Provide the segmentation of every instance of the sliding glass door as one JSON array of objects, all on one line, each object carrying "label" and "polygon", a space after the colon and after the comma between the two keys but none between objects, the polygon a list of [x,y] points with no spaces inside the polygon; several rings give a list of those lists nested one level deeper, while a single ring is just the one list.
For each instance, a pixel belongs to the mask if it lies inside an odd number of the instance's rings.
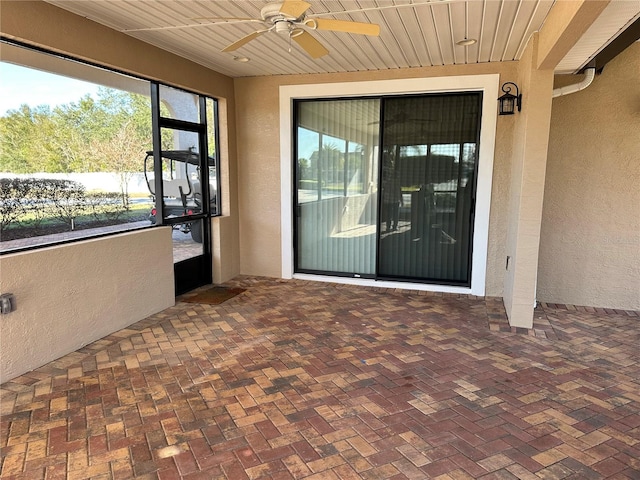
[{"label": "sliding glass door", "polygon": [[298,271],[367,276],[374,276],[377,235],[377,195],[378,173],[379,120],[380,101],[376,99],[298,102],[297,112],[296,219],[296,262]]},{"label": "sliding glass door", "polygon": [[378,275],[382,277],[466,285],[470,284],[470,265],[476,157],[479,131],[480,93],[412,96],[385,99],[382,127],[382,152],[381,185],[382,209]]},{"label": "sliding glass door", "polygon": [[470,285],[476,169],[482,95],[474,92],[357,99],[298,101],[296,105],[296,188],[295,262],[296,272],[317,273],[457,285]]}]

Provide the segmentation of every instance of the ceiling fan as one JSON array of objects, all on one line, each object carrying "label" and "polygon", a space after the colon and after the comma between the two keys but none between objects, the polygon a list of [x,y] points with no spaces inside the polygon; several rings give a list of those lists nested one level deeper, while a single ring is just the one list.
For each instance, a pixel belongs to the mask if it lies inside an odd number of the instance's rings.
[{"label": "ceiling fan", "polygon": [[286,0],[281,2],[269,3],[262,8],[260,14],[261,18],[207,18],[207,20],[216,20],[222,22],[259,22],[264,24],[267,28],[255,31],[241,38],[222,49],[223,53],[234,51],[263,34],[272,31],[287,37],[296,42],[312,59],[320,58],[330,52],[316,39],[307,30],[323,30],[375,36],[379,35],[380,27],[376,24],[351,21],[317,18],[306,14],[311,5],[307,2],[298,0]]},{"label": "ceiling fan", "polygon": [[220,51],[225,52],[230,52],[234,51],[267,32],[274,31],[294,41],[311,57],[316,59],[330,53],[319,41],[310,34],[309,30],[321,30],[375,36],[379,36],[380,28],[378,24],[343,20],[320,18],[324,16],[391,9],[412,8],[462,2],[467,0],[403,0],[407,3],[398,3],[361,7],[337,12],[307,13],[312,4],[302,0],[285,0],[266,4],[260,11],[260,18],[224,17],[195,17],[195,21],[207,21],[201,23],[182,25],[125,29],[124,33],[157,30],[168,30],[250,22],[261,23],[265,28],[252,32],[227,46]]}]

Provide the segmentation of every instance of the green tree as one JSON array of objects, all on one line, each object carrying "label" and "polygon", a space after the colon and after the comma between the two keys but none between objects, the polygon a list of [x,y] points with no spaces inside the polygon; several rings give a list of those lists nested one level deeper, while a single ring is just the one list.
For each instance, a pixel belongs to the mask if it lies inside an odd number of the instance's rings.
[{"label": "green tree", "polygon": [[143,167],[142,163],[145,153],[148,148],[148,139],[142,138],[136,134],[135,130],[129,122],[121,124],[119,128],[110,138],[105,141],[99,141],[93,144],[92,150],[103,168],[109,171],[114,172],[118,175],[122,204],[125,209],[129,209],[129,192],[128,194],[129,183],[135,174],[141,172]]},{"label": "green tree", "polygon": [[93,142],[99,139],[106,139],[108,135],[104,130],[109,127],[109,115],[99,103],[87,94],[77,102],[73,102],[54,108],[52,119],[55,129],[49,140],[49,146],[57,152],[57,163],[53,166],[47,166],[47,171],[57,171],[66,173],[100,171],[99,167],[92,158],[90,147]]},{"label": "green tree", "polygon": [[299,179],[303,180],[312,179],[313,175],[310,169],[310,161],[307,159],[302,157],[298,159]]},{"label": "green tree", "polygon": [[[51,109],[47,106],[31,107],[24,105],[0,118],[0,171],[16,173],[35,173],[39,172],[60,173],[109,171],[114,164],[120,166],[117,171],[140,171],[140,151],[151,150],[151,115],[149,98],[143,95],[102,87],[98,91],[97,101],[87,94],[79,100]],[[129,128],[127,144],[136,146],[127,157],[131,161],[127,166],[123,164],[125,156],[119,155],[115,161],[93,151],[94,147],[114,140],[122,147],[122,128]]]},{"label": "green tree", "polygon": [[48,107],[44,106],[32,108],[24,104],[16,110],[10,110],[5,116],[0,118],[0,171],[19,173],[29,173],[42,170],[42,164],[48,162],[52,153],[47,146],[47,139],[54,129],[51,120],[51,113]]}]

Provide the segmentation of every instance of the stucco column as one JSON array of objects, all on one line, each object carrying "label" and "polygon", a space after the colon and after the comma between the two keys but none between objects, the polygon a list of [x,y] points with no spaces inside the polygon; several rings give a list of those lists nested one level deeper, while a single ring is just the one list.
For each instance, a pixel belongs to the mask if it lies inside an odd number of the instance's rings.
[{"label": "stucco column", "polygon": [[[530,328],[533,326],[533,313],[535,302],[538,258],[549,132],[550,125],[553,82],[553,69],[539,70],[536,65],[538,42],[538,35],[532,38],[519,63],[517,83],[523,95],[522,111],[507,120],[515,122],[512,149],[510,199],[506,247],[507,257],[505,261],[506,270],[503,299],[510,326]],[[511,78],[502,81],[513,81]]]},{"label": "stucco column", "polygon": [[550,122],[553,84],[553,69],[583,35],[609,4],[611,0],[574,0],[555,3],[547,18],[541,31],[531,38],[519,62],[517,83],[523,94],[522,113],[516,114],[512,147],[510,202],[506,247],[506,270],[503,298],[510,325],[529,328],[533,327],[533,312],[536,296],[537,270]]}]

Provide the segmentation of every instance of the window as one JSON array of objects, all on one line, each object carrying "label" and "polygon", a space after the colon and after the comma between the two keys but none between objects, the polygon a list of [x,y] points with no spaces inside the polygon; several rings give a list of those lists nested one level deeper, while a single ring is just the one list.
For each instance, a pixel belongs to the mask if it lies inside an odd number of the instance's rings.
[{"label": "window", "polygon": [[[97,67],[3,42],[0,66],[0,83],[3,94],[0,98],[0,253],[145,227],[153,225],[154,192],[148,181],[148,152],[153,151],[150,82]],[[188,112],[183,106],[199,96],[162,85],[162,111],[180,118]],[[212,117],[208,119],[209,155],[215,156],[215,100],[209,98],[205,100]],[[217,202],[217,162],[211,161],[210,176],[212,180],[213,215],[220,211]],[[176,140],[168,137],[161,148],[174,148]]]}]

